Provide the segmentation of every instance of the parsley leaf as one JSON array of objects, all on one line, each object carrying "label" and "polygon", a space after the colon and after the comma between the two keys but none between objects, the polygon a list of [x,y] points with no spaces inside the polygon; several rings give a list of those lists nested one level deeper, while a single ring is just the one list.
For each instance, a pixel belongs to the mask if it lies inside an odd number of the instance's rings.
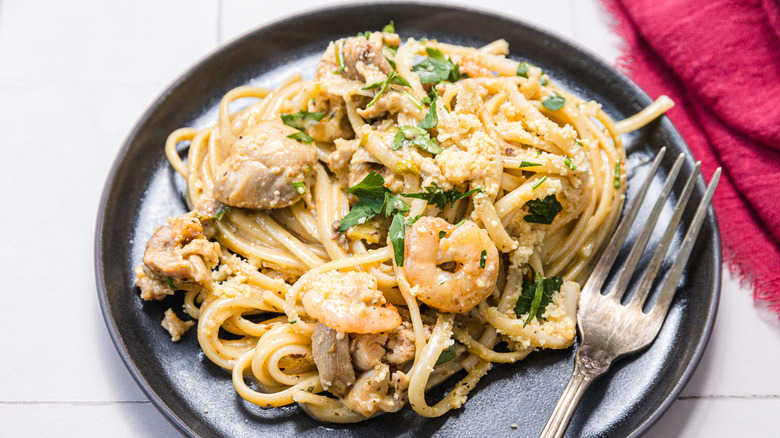
[{"label": "parsley leaf", "polygon": [[399,197],[395,195],[388,189],[384,187],[384,180],[381,175],[371,172],[359,183],[347,189],[347,193],[355,195],[359,200],[342,219],[339,228],[339,232],[343,232],[355,225],[364,223],[381,213],[388,217],[398,212],[404,212],[410,209],[409,205]]},{"label": "parsley leaf", "polygon": [[385,25],[382,30],[383,33],[395,33],[394,21],[391,20],[389,24]]},{"label": "parsley leaf", "polygon": [[455,341],[452,346],[442,351],[442,352],[434,365],[437,365],[448,362],[454,359],[457,355],[457,348],[460,343]]},{"label": "parsley leaf", "polygon": [[300,131],[295,133],[287,135],[287,137],[304,143],[312,143],[315,139],[304,132]]},{"label": "parsley leaf", "polygon": [[402,196],[413,198],[426,200],[429,205],[436,205],[439,210],[443,211],[448,202],[452,208],[456,201],[463,198],[466,198],[477,192],[481,192],[482,188],[476,188],[465,192],[461,192],[456,189],[445,191],[438,186],[434,181],[431,186],[423,187],[428,192],[424,192],[405,194]]},{"label": "parsley leaf", "polygon": [[[337,63],[337,69],[332,72],[335,74],[345,73],[345,66],[344,61],[343,52],[339,47],[338,43],[335,43],[334,46],[335,55]],[[343,49],[344,44],[342,41],[342,49]]]},{"label": "parsley leaf", "polygon": [[291,183],[297,194],[301,195],[305,194],[306,190],[305,187],[305,183],[302,181],[296,181]]},{"label": "parsley leaf", "polygon": [[433,154],[437,154],[442,152],[443,148],[436,143],[425,129],[419,127],[405,126],[400,126],[391,144],[391,150],[398,150],[404,147],[410,147],[415,146]]},{"label": "parsley leaf", "polygon": [[536,189],[547,180],[547,176],[543,176],[542,178],[532,185],[532,190],[534,190]]},{"label": "parsley leaf", "polygon": [[556,111],[560,109],[564,106],[565,102],[565,98],[561,96],[554,92],[547,98],[543,102],[543,106],[548,109],[552,111]]},{"label": "parsley leaf", "polygon": [[217,211],[214,216],[217,220],[221,220],[224,215],[232,210],[232,207],[226,205],[222,205]]},{"label": "parsley leaf", "polygon": [[286,114],[282,114],[281,117],[283,123],[288,126],[301,130],[301,131],[319,121],[326,116],[326,113],[301,111],[296,113]]},{"label": "parsley leaf", "polygon": [[419,128],[428,129],[436,128],[438,124],[438,118],[436,110],[436,100],[434,97],[430,104],[430,108],[423,119],[418,125]]},{"label": "parsley leaf", "polygon": [[515,308],[515,314],[519,317],[527,313],[529,315],[526,320],[524,327],[533,319],[538,317],[543,314],[546,308],[552,300],[552,296],[555,292],[559,291],[563,281],[561,277],[544,278],[539,273],[535,283],[524,278],[521,295],[518,298]]},{"label": "parsley leaf", "polygon": [[621,161],[617,161],[615,166],[614,181],[614,188],[619,190],[620,186],[620,169]]},{"label": "parsley leaf", "polygon": [[444,81],[455,82],[461,78],[459,66],[446,58],[440,50],[433,48],[427,47],[426,50],[428,57],[413,66],[412,71],[418,75],[422,84],[435,84]]},{"label": "parsley leaf", "polygon": [[530,64],[524,61],[519,63],[516,73],[517,76],[522,76],[520,77],[528,78],[529,68],[530,70]]},{"label": "parsley leaf", "polygon": [[547,196],[542,200],[536,199],[528,201],[525,205],[528,205],[530,214],[525,216],[524,219],[526,222],[533,223],[544,224],[548,225],[552,223],[557,214],[562,210],[562,206],[558,201],[555,195],[553,194]]},{"label": "parsley leaf", "polygon": [[484,269],[486,265],[486,262],[487,254],[486,250],[482,250],[480,256],[480,262],[479,265],[481,266],[479,267]]},{"label": "parsley leaf", "polygon": [[168,286],[172,291],[176,291],[177,290],[174,285],[173,281],[171,277],[167,277],[167,284]]},{"label": "parsley leaf", "polygon": [[381,89],[376,93],[374,97],[366,107],[367,109],[377,102],[380,97],[387,89],[391,84],[407,87],[411,87],[410,86],[409,82],[404,78],[394,71],[382,82],[373,83],[361,89],[368,89],[375,88],[381,85]]},{"label": "parsley leaf", "polygon": [[399,213],[393,216],[392,222],[389,228],[388,235],[393,247],[394,253],[394,257],[396,265],[403,268],[404,257],[405,223],[403,214]]},{"label": "parsley leaf", "polygon": [[542,166],[542,164],[540,163],[524,161],[521,161],[520,166],[518,167],[522,168],[527,167],[531,167]]},{"label": "parsley leaf", "polygon": [[577,166],[573,163],[569,157],[565,157],[564,160],[564,164],[568,167],[573,171],[577,169]]}]

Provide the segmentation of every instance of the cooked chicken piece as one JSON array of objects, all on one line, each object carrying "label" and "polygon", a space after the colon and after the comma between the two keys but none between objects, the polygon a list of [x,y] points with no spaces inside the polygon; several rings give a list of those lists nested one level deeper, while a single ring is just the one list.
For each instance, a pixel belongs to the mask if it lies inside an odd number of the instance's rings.
[{"label": "cooked chicken piece", "polygon": [[[159,227],[147,243],[143,259],[143,272],[148,279],[156,280],[164,284],[168,283],[169,278],[174,285],[188,284],[198,284],[207,288],[211,288],[211,269],[217,265],[219,260],[220,248],[218,243],[210,242],[205,238],[202,225],[192,212],[169,220],[169,226]],[[161,299],[160,293],[152,290],[143,291],[143,287],[146,281],[139,275],[136,282],[142,287],[142,297],[146,296],[152,299]],[[152,288],[159,289],[161,285],[148,285]]]},{"label": "cooked chicken piece", "polygon": [[[391,365],[398,367],[414,359],[416,349],[414,332],[411,322],[405,321],[396,329],[388,333],[388,340],[385,347],[387,352],[384,357],[384,361]],[[426,340],[432,335],[432,326],[423,324]]]},{"label": "cooked chicken piece", "polygon": [[343,333],[339,334],[337,331],[322,324],[318,323],[312,335],[312,348],[313,358],[318,370],[321,383],[324,389],[337,396],[343,396],[355,381],[355,375],[350,356],[349,336]]},{"label": "cooked chicken piece", "polygon": [[304,182],[304,190],[310,190],[314,179],[313,169],[316,163],[316,146],[286,137],[299,131],[281,123],[264,121],[243,131],[233,145],[230,156],[218,167],[215,181],[214,194],[218,201],[230,206],[257,209],[268,209],[288,207],[298,201],[303,195],[299,194],[293,182]]},{"label": "cooked chicken piece", "polygon": [[163,281],[152,278],[149,277],[144,269],[144,265],[138,265],[135,269],[136,278],[134,280],[135,285],[139,287],[141,291],[141,298],[146,301],[154,300],[158,301],[163,299],[172,294],[176,291],[168,286],[167,281]]},{"label": "cooked chicken piece", "polygon": [[343,170],[350,162],[354,154],[357,150],[359,146],[359,142],[357,139],[351,140],[345,140],[337,139],[335,142],[336,150],[329,155],[327,165],[332,172],[337,172]]},{"label": "cooked chicken piece", "polygon": [[171,308],[166,310],[164,318],[160,325],[170,333],[172,342],[178,342],[183,334],[187,332],[195,323],[192,321],[183,321],[175,314]]},{"label": "cooked chicken piece", "polygon": [[355,368],[362,371],[367,371],[372,369],[376,366],[380,364],[385,352],[384,346],[388,338],[387,334],[380,333],[378,334],[350,334],[351,342],[350,346],[352,361]]},{"label": "cooked chicken piece", "polygon": [[353,80],[364,81],[366,80],[365,76],[358,71],[357,64],[359,61],[368,69],[383,73],[387,77],[393,70],[390,65],[384,57],[382,51],[382,44],[375,41],[370,41],[361,35],[357,37],[350,37],[346,39],[342,48],[346,77]]},{"label": "cooked chicken piece", "polygon": [[408,377],[399,370],[391,375],[388,365],[382,363],[371,370],[361,374],[355,382],[353,387],[345,397],[341,398],[342,403],[351,410],[367,417],[371,416],[379,411],[390,412],[397,412],[405,404],[405,397],[408,387]]}]

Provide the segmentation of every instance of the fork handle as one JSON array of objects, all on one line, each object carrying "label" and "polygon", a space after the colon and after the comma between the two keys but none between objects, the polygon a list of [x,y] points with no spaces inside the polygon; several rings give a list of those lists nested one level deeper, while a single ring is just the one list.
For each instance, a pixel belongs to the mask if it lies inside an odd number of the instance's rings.
[{"label": "fork handle", "polygon": [[603,351],[582,346],[578,351],[575,357],[575,365],[573,374],[539,438],[559,438],[563,436],[574,412],[585,391],[596,378],[606,372],[614,358]]}]

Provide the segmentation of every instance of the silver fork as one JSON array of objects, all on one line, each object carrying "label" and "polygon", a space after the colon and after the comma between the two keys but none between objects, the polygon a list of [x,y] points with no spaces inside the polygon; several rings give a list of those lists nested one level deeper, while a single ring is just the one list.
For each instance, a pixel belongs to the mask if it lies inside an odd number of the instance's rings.
[{"label": "silver fork", "polygon": [[585,284],[581,293],[578,312],[578,325],[581,336],[581,345],[576,355],[574,372],[539,438],[559,437],[563,436],[575,409],[586,390],[595,379],[605,373],[615,359],[634,353],[650,344],[655,338],[663,322],[702,224],[705,218],[721,173],[720,167],[716,170],[680,247],[679,252],[662,286],[655,303],[648,313],[643,313],[643,307],[672,240],[700,172],[700,161],[696,166],[685,186],[663,237],[627,305],[621,304],[622,299],[682,166],[684,159],[683,153],[677,158],[647,221],[619,272],[614,284],[605,294],[601,293],[602,288],[644,200],[651,182],[659,167],[666,150],[662,148],[653,162],[650,172],[603,253],[593,272]]}]

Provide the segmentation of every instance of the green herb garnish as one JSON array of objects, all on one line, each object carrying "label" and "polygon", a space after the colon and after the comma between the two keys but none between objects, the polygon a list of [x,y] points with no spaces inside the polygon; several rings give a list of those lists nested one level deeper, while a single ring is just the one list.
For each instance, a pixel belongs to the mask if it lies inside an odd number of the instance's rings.
[{"label": "green herb garnish", "polygon": [[515,314],[519,317],[527,313],[528,315],[524,324],[524,328],[533,318],[539,318],[545,311],[552,300],[552,296],[555,292],[559,291],[563,281],[561,277],[544,278],[539,273],[535,283],[524,278],[521,295],[518,298],[515,308]]},{"label": "green herb garnish", "polygon": [[423,107],[422,103],[418,100],[411,94],[407,91],[403,91],[405,92],[403,93],[416,107],[421,110]]},{"label": "green herb garnish", "polygon": [[291,183],[295,190],[299,195],[303,195],[306,191],[305,187],[305,183],[302,181],[297,181]]},{"label": "green herb garnish", "polygon": [[394,71],[382,82],[377,82],[361,88],[364,89],[370,89],[375,88],[381,86],[380,90],[376,93],[374,97],[366,107],[367,109],[377,102],[380,97],[387,89],[391,84],[398,85],[406,87],[411,87],[408,81]]},{"label": "green herb garnish", "polygon": [[540,80],[540,85],[545,86],[549,83],[547,78],[545,77],[541,77]]},{"label": "green herb garnish", "polygon": [[554,91],[548,98],[543,101],[543,106],[548,109],[552,111],[556,111],[560,109],[564,106],[565,102],[565,98],[564,98],[556,93]]},{"label": "green herb garnish", "polygon": [[573,171],[577,169],[577,166],[573,163],[569,157],[565,157],[564,160],[564,164],[568,167]]},{"label": "green herb garnish", "polygon": [[347,193],[355,195],[359,200],[351,209],[345,217],[340,221],[339,232],[343,232],[355,225],[364,223],[381,213],[387,217],[391,216],[397,212],[404,212],[409,210],[409,205],[399,197],[395,195],[388,189],[384,187],[384,180],[381,175],[371,172],[359,183],[347,189]]},{"label": "green herb garnish", "polygon": [[480,256],[480,268],[485,268],[486,262],[487,254],[486,250],[482,250]]},{"label": "green herb garnish", "polygon": [[545,176],[544,175],[541,179],[534,184],[532,186],[532,190],[534,190],[536,189],[542,184],[546,181],[547,177]]},{"label": "green herb garnish", "polygon": [[562,206],[558,201],[555,195],[549,195],[541,200],[537,199],[531,200],[526,203],[529,209],[529,214],[524,217],[525,222],[535,223],[548,225],[552,223],[557,214],[562,210]]},{"label": "green herb garnish", "polygon": [[383,33],[395,33],[394,21],[391,20],[389,24],[385,25],[382,30]]},{"label": "green herb garnish", "polygon": [[436,100],[435,98],[430,101],[430,108],[423,119],[418,125],[419,128],[428,129],[432,129],[437,127],[438,123],[438,118],[436,110]]},{"label": "green herb garnish", "polygon": [[459,226],[460,226],[464,224],[467,219],[468,218],[464,218],[459,221],[459,222],[454,225]]},{"label": "green herb garnish", "polygon": [[529,68],[530,70],[530,64],[526,62],[520,62],[517,69],[516,74],[518,76],[525,77],[523,78],[528,78]]},{"label": "green herb garnish", "polygon": [[400,126],[391,144],[391,149],[398,150],[404,147],[410,147],[415,146],[433,154],[437,154],[442,152],[443,148],[436,143],[425,129],[419,127],[405,126]]},{"label": "green herb garnish", "polygon": [[404,256],[405,223],[403,213],[398,213],[393,216],[392,222],[389,228],[388,235],[393,247],[395,263],[398,266],[403,268]]},{"label": "green herb garnish", "polygon": [[296,113],[286,114],[281,115],[282,122],[286,125],[302,131],[319,121],[326,116],[326,113],[301,111]]},{"label": "green herb garnish", "polygon": [[457,355],[457,351],[459,343],[455,341],[452,346],[442,351],[442,352],[434,365],[437,365],[448,362],[454,359]]},{"label": "green herb garnish", "polygon": [[540,163],[524,161],[521,161],[520,166],[518,167],[522,168],[527,167],[531,167],[542,166],[542,164]]},{"label": "green herb garnish", "polygon": [[167,277],[167,284],[168,286],[172,291],[176,291],[177,290],[174,285],[173,281],[171,277]]},{"label": "green herb garnish", "polygon": [[315,139],[302,131],[300,131],[295,133],[287,135],[287,137],[304,143],[312,143]]},{"label": "green herb garnish", "polygon": [[614,186],[615,190],[620,188],[620,166],[621,162],[617,161],[615,167]]},{"label": "green herb garnish", "polygon": [[226,205],[222,205],[217,211],[214,216],[217,220],[221,220],[224,215],[232,210],[232,207]]},{"label": "green herb garnish", "polygon": [[[335,74],[345,73],[345,67],[343,53],[340,49],[338,43],[335,43],[334,46],[335,53],[337,64],[337,69],[332,72]],[[342,42],[342,49],[344,45],[344,42]]]},{"label": "green herb garnish", "polygon": [[465,192],[461,192],[456,189],[445,191],[438,186],[434,181],[431,186],[423,187],[427,191],[417,193],[405,194],[402,196],[413,198],[426,200],[429,205],[436,205],[439,210],[443,211],[447,203],[449,203],[450,207],[454,207],[455,202],[460,199],[468,197],[477,192],[481,192],[482,188],[476,188]]},{"label": "green herb garnish", "polygon": [[438,235],[439,239],[441,239],[445,237],[447,233],[446,232],[446,231],[441,230],[443,231],[439,231]]},{"label": "green herb garnish", "polygon": [[461,78],[459,66],[446,58],[440,50],[433,48],[427,47],[426,50],[428,57],[413,66],[412,71],[418,75],[422,84],[435,84],[444,81],[455,82]]}]

